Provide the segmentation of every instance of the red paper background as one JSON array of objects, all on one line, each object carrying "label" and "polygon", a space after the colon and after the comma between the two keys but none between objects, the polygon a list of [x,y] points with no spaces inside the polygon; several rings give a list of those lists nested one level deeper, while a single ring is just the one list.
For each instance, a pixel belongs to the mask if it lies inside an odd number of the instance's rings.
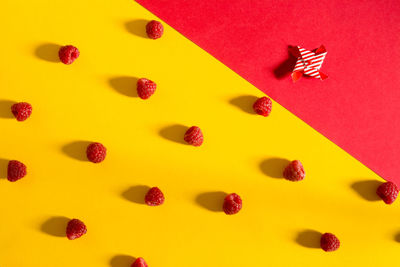
[{"label": "red paper background", "polygon": [[[339,0],[298,0],[294,1],[274,0],[216,0],[212,1],[200,0],[137,0],[145,7],[271,97],[387,180],[400,182],[400,166],[397,162],[400,145],[400,0],[355,0],[351,1]],[[324,81],[303,78],[294,85],[288,75],[295,60],[288,57],[288,46],[300,45],[308,49],[318,48],[323,43],[329,52],[320,70],[330,77]]]}]

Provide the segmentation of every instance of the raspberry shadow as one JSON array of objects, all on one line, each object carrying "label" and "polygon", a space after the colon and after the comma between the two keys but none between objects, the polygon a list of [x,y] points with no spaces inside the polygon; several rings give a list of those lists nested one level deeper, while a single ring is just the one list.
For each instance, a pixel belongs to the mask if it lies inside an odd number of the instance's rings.
[{"label": "raspberry shadow", "polygon": [[113,267],[127,267],[132,265],[132,264],[136,259],[136,258],[129,255],[124,255],[120,254],[122,255],[117,255],[113,257],[110,261],[110,266]]},{"label": "raspberry shadow", "polygon": [[57,217],[52,217],[46,220],[41,226],[41,231],[46,234],[58,237],[66,237],[66,228],[70,219],[66,217],[62,216],[55,216]]},{"label": "raspberry shadow", "polygon": [[130,97],[138,97],[137,90],[137,83],[139,79],[140,78],[128,76],[121,76],[119,77],[114,77],[110,79],[109,80],[109,84],[114,90],[123,95]]},{"label": "raspberry shadow", "polygon": [[256,114],[253,108],[253,104],[255,103],[258,98],[258,97],[251,95],[242,95],[244,96],[239,96],[234,98],[229,101],[229,103],[238,108],[244,112],[251,114]]},{"label": "raspberry shadow", "polygon": [[40,45],[36,48],[35,53],[36,57],[42,60],[55,63],[61,62],[60,61],[58,54],[59,50],[61,47],[62,46],[57,44],[51,43],[47,43]]},{"label": "raspberry shadow", "polygon": [[133,20],[126,22],[125,23],[125,29],[130,33],[139,37],[145,38],[148,39],[148,37],[146,31],[146,26],[149,21],[148,20],[140,19],[136,19],[138,20]]},{"label": "raspberry shadow", "polygon": [[145,204],[145,196],[150,189],[150,187],[145,185],[137,185],[131,187],[122,193],[122,197],[129,201],[139,204]]},{"label": "raspberry shadow", "polygon": [[400,232],[397,232],[394,237],[394,241],[395,241],[399,243],[400,243]]},{"label": "raspberry shadow", "polygon": [[7,177],[7,171],[9,160],[8,160],[1,158],[0,159],[0,179],[6,179]]},{"label": "raspberry shadow", "polygon": [[259,166],[261,171],[266,175],[273,178],[283,178],[283,172],[285,168],[290,162],[289,160],[281,158],[268,158],[270,159],[263,160],[260,164]]},{"label": "raspberry shadow", "polygon": [[365,200],[370,201],[377,201],[381,200],[377,194],[376,192],[377,188],[383,183],[376,180],[367,180],[363,181],[359,181],[352,184],[351,187],[359,196]]},{"label": "raspberry shadow", "polygon": [[196,198],[196,203],[202,207],[210,211],[217,212],[222,212],[223,210],[223,205],[225,197],[229,194],[226,193],[221,191],[216,191],[214,192],[207,192],[199,194]]},{"label": "raspberry shadow", "polygon": [[307,229],[309,230],[304,230],[298,233],[295,240],[297,244],[307,248],[320,248],[320,241],[322,234],[323,233],[317,232],[318,231]]},{"label": "raspberry shadow", "polygon": [[85,141],[76,141],[65,145],[62,147],[62,151],[68,156],[74,159],[81,161],[88,161],[86,153],[87,147],[93,142]]},{"label": "raspberry shadow", "polygon": [[17,103],[18,102],[7,100],[0,100],[0,118],[4,118],[9,119],[15,118],[11,111],[12,104],[13,105]]},{"label": "raspberry shadow", "polygon": [[187,145],[188,145],[184,140],[184,136],[186,132],[186,131],[190,128],[180,124],[175,124],[163,128],[159,131],[159,135],[164,138],[171,141],[182,144]]}]

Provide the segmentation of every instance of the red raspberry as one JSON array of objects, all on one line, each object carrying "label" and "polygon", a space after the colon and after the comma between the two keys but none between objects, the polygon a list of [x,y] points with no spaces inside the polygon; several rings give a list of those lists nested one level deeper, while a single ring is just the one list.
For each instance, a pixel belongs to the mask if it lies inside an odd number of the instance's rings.
[{"label": "red raspberry", "polygon": [[10,182],[14,182],[24,177],[27,173],[27,169],[25,164],[16,160],[10,160],[8,164],[7,174],[7,178]]},{"label": "red raspberry", "polygon": [[200,128],[196,126],[193,126],[187,130],[184,136],[184,140],[189,144],[194,146],[198,146],[202,145],[204,138],[202,132]]},{"label": "red raspberry", "polygon": [[160,38],[163,34],[164,29],[162,24],[158,21],[152,20],[146,26],[146,30],[148,37],[152,39],[156,39]]},{"label": "red raspberry", "polygon": [[106,149],[102,144],[98,143],[91,143],[87,148],[87,152],[86,150],[88,160],[94,163],[98,163],[102,162],[105,159],[106,155]]},{"label": "red raspberry", "polygon": [[268,98],[265,96],[260,98],[253,104],[253,108],[256,113],[265,117],[266,117],[270,114],[272,106],[272,101]]},{"label": "red raspberry", "polygon": [[142,78],[138,80],[137,85],[137,90],[138,96],[142,99],[147,99],[152,95],[155,93],[157,85],[156,84],[156,83],[150,80],[145,78]]},{"label": "red raspberry", "polygon": [[340,242],[338,238],[333,234],[329,233],[326,233],[322,235],[320,241],[320,245],[323,250],[327,252],[329,252],[337,250],[340,246]]},{"label": "red raspberry", "polygon": [[31,104],[25,102],[21,102],[12,105],[11,110],[17,121],[24,121],[28,118],[29,118],[32,112],[32,108]]},{"label": "red raspberry", "polygon": [[148,267],[148,266],[144,259],[140,257],[136,259],[135,262],[130,266],[133,267]]},{"label": "red raspberry", "polygon": [[158,187],[154,187],[150,189],[149,190],[145,197],[145,203],[150,206],[158,206],[164,203],[165,199],[164,195]]},{"label": "red raspberry", "polygon": [[224,200],[223,209],[223,211],[228,215],[232,215],[237,213],[241,210],[242,206],[242,201],[240,197],[240,196],[235,193],[234,193],[227,195]]},{"label": "red raspberry", "polygon": [[77,219],[73,219],[69,221],[66,230],[67,239],[72,240],[79,238],[87,232],[87,229],[84,223],[81,221]]},{"label": "red raspberry", "polygon": [[300,181],[304,179],[305,177],[305,171],[303,166],[299,160],[293,160],[284,170],[283,175],[285,179],[292,181]]},{"label": "red raspberry", "polygon": [[376,192],[379,197],[387,204],[391,204],[395,201],[397,197],[399,192],[399,188],[392,182],[387,182],[383,183],[378,187]]},{"label": "red raspberry", "polygon": [[68,46],[64,46],[59,49],[59,57],[62,63],[67,64],[67,65],[71,64],[78,58],[80,54],[79,50],[75,47],[71,45],[66,45]]}]

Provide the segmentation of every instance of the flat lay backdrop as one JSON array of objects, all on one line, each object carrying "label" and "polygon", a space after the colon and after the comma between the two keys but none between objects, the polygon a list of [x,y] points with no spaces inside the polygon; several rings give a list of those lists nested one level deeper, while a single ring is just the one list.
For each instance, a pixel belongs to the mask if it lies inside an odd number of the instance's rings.
[{"label": "flat lay backdrop", "polygon": [[[381,176],[388,180],[400,183],[400,165],[396,163],[400,152],[400,71],[398,67],[400,63],[400,2],[396,0],[357,0],[353,1],[333,0],[216,0],[212,1],[194,0],[136,0],[170,25],[286,108]],[[318,48],[321,44],[325,45],[328,53],[321,70],[330,77],[325,82],[317,82],[313,79],[303,79],[294,85],[289,76],[297,59],[288,56],[288,46],[301,46],[310,50]]]},{"label": "flat lay backdrop", "polygon": [[[376,199],[374,191],[382,179],[323,136],[274,101],[271,115],[267,118],[255,115],[250,109],[255,97],[262,97],[263,93],[165,23],[165,35],[157,41],[146,39],[144,28],[149,20],[157,18],[134,1],[126,0],[104,1],[19,1],[5,0],[0,3],[0,22],[2,26],[2,59],[0,63],[0,148],[0,267],[72,267],[120,267],[129,266],[135,257],[143,256],[151,267],[202,266],[228,267],[259,266],[371,266],[392,264],[398,258],[400,226],[397,219],[400,211],[399,202],[389,206]],[[307,172],[305,181],[293,183],[280,178],[283,167],[294,158],[302,161]],[[98,165],[87,162],[84,153],[88,142],[102,142],[108,149],[107,159]],[[237,215],[227,216],[220,211],[223,195],[234,192],[243,198],[243,209]],[[155,80],[158,86],[156,93],[146,102],[135,95],[135,82],[140,76]],[[28,176],[15,183],[6,180],[6,166],[9,159],[18,159],[28,166]],[[70,242],[64,235],[66,221],[77,217],[87,224],[88,232],[81,238]],[[203,146],[197,148],[185,145],[181,142],[185,127],[200,126],[206,138]],[[332,254],[317,248],[319,233],[334,232],[342,242],[341,248]],[[34,106],[32,115],[26,122],[18,122],[10,116],[10,106],[17,101],[28,101]],[[71,43],[79,48],[81,55],[71,66],[62,65],[57,59],[58,47]],[[167,201],[160,207],[143,206],[143,196],[148,186],[158,186],[164,193]]]}]

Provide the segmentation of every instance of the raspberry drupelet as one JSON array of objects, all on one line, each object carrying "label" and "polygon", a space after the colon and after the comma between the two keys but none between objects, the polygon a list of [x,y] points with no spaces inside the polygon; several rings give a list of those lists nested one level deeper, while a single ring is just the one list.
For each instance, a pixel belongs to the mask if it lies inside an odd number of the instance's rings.
[{"label": "raspberry drupelet", "polygon": [[270,113],[272,108],[272,101],[268,98],[265,96],[260,98],[253,104],[253,108],[256,113],[265,117],[269,116]]},{"label": "raspberry drupelet", "polygon": [[67,65],[69,65],[73,63],[79,56],[80,54],[79,50],[75,47],[71,45],[67,45],[62,47],[59,49],[59,57],[61,62]]},{"label": "raspberry drupelet", "polygon": [[140,257],[138,258],[137,258],[131,266],[132,267],[148,267],[148,266],[144,259]]},{"label": "raspberry drupelet", "polygon": [[200,128],[196,126],[191,126],[186,132],[184,136],[184,140],[189,144],[195,146],[201,146],[204,140],[203,134]]},{"label": "raspberry drupelet", "polygon": [[235,194],[237,193],[234,193],[227,195],[224,200],[223,207],[223,211],[228,215],[232,215],[237,213],[241,210],[242,206],[242,200],[239,195]]},{"label": "raspberry drupelet", "polygon": [[146,26],[146,32],[149,38],[152,39],[156,39],[160,38],[163,34],[164,30],[163,26],[159,21],[151,20]]},{"label": "raspberry drupelet", "polygon": [[107,150],[101,143],[91,143],[87,148],[87,152],[86,150],[88,160],[94,163],[99,163],[103,161],[105,159]]},{"label": "raspberry drupelet", "polygon": [[302,164],[299,160],[294,160],[284,169],[283,174],[284,178],[290,181],[300,181],[304,179],[305,177],[305,172],[304,168]]},{"label": "raspberry drupelet", "polygon": [[150,98],[155,92],[157,87],[156,83],[150,80],[145,78],[142,78],[138,80],[137,85],[137,92],[139,97],[144,100]]},{"label": "raspberry drupelet", "polygon": [[73,219],[69,221],[66,230],[66,235],[69,240],[73,240],[79,238],[87,232],[87,229],[84,223],[78,219]]},{"label": "raspberry drupelet", "polygon": [[32,112],[32,105],[26,102],[21,102],[13,105],[12,104],[11,111],[12,113],[17,120],[18,121],[24,121],[29,118]]},{"label": "raspberry drupelet", "polygon": [[320,241],[320,245],[323,250],[327,252],[331,252],[337,250],[340,246],[340,242],[338,238],[333,234],[329,233],[324,233],[321,237]]},{"label": "raspberry drupelet", "polygon": [[152,187],[147,193],[145,197],[145,203],[150,206],[158,206],[163,204],[165,200],[165,198],[161,190],[157,187]]},{"label": "raspberry drupelet", "polygon": [[10,160],[8,164],[7,174],[7,178],[10,182],[14,182],[21,179],[21,178],[25,177],[27,173],[27,169],[25,164],[16,160]]},{"label": "raspberry drupelet", "polygon": [[391,204],[396,200],[399,193],[399,188],[394,183],[389,181],[389,182],[382,183],[377,189],[376,194],[387,204]]}]

